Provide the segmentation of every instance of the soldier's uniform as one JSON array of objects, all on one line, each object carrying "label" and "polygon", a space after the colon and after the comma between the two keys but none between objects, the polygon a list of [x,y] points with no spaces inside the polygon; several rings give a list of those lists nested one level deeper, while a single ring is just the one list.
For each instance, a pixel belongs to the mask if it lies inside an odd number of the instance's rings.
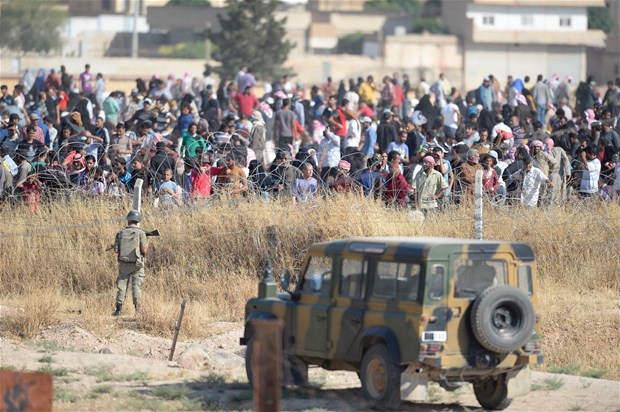
[{"label": "soldier's uniform", "polygon": [[139,214],[132,215],[133,210],[128,216],[129,223],[127,227],[117,233],[115,238],[114,249],[117,254],[119,266],[118,275],[116,282],[117,288],[115,316],[119,316],[125,299],[129,282],[131,278],[133,304],[134,304],[136,312],[140,312],[141,294],[141,287],[144,281],[145,274],[144,269],[145,258],[143,252],[147,250],[148,240],[145,232],[136,225],[139,220],[131,220],[130,217],[141,219]]}]

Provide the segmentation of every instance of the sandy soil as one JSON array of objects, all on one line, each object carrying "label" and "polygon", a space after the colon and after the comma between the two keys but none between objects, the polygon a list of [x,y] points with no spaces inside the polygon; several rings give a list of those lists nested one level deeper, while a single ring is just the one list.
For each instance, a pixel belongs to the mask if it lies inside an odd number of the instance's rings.
[{"label": "sandy soil", "polygon": [[[65,324],[45,330],[37,339],[26,342],[18,342],[0,338],[0,364],[2,368],[20,370],[42,370],[54,374],[55,398],[54,409],[61,411],[158,410],[165,411],[188,410],[252,410],[252,393],[246,379],[243,360],[244,348],[237,343],[243,331],[239,324],[219,323],[213,325],[219,332],[201,342],[214,350],[236,355],[230,365],[217,370],[193,371],[180,368],[167,361],[171,341],[126,330],[113,339],[102,339],[73,324]],[[527,396],[515,399],[508,411],[620,411],[620,382],[565,375],[533,372],[533,391]],[[370,409],[360,396],[360,382],[355,373],[326,371],[319,368],[311,368],[310,373],[311,388],[284,390],[281,409],[293,411],[313,410],[338,411],[357,411]],[[454,392],[447,392],[434,384],[429,390],[429,401],[422,403],[406,403],[401,406],[403,411],[465,411],[480,408],[469,386]],[[178,342],[175,359],[189,344],[196,342]]]}]

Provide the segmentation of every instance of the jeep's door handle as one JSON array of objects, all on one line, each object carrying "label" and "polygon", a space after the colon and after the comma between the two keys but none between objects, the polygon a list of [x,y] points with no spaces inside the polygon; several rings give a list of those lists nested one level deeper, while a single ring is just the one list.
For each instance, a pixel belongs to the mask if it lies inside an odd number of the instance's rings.
[{"label": "jeep's door handle", "polygon": [[316,317],[317,320],[322,321],[326,320],[327,318],[328,317],[324,314],[317,314]]},{"label": "jeep's door handle", "polygon": [[361,320],[357,318],[350,318],[349,321],[352,325],[356,325],[356,326],[360,324],[361,322]]}]

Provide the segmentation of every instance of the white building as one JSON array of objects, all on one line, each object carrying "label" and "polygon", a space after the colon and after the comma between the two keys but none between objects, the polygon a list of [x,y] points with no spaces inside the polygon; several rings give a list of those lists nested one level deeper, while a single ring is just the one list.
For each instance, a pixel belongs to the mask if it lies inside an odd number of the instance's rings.
[{"label": "white building", "polygon": [[539,73],[547,78],[555,73],[562,77],[570,74],[577,80],[587,77],[587,66],[586,51],[587,47],[604,47],[605,35],[601,30],[588,30],[587,7],[605,7],[605,0],[460,0],[444,2],[442,12],[445,24],[449,31],[458,36],[463,50],[463,77],[465,85],[468,89],[476,88],[484,77],[492,73],[503,82],[509,74],[521,78],[528,74],[533,81]]}]

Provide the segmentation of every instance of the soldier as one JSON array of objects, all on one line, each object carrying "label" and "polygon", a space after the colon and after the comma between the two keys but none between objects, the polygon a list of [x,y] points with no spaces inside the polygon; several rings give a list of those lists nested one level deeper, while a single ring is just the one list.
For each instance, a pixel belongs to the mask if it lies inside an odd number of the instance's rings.
[{"label": "soldier", "polygon": [[136,313],[139,313],[140,307],[141,287],[143,283],[145,274],[144,271],[145,255],[148,250],[148,241],[145,232],[137,226],[142,219],[141,214],[135,210],[131,210],[128,214],[126,219],[128,223],[127,227],[116,234],[114,246],[114,250],[118,257],[119,269],[117,280],[116,310],[112,316],[120,316],[131,276],[133,302],[135,307]]}]

